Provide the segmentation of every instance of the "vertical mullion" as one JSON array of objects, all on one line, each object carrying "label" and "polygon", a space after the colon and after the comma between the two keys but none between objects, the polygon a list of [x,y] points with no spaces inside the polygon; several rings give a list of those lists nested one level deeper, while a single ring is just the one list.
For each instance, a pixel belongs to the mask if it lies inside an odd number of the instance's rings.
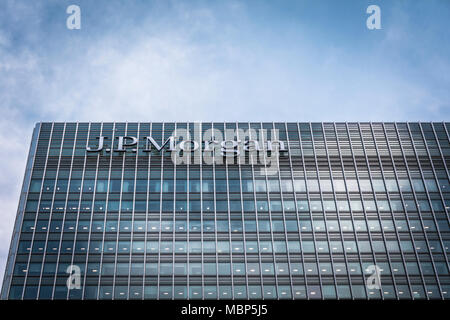
[{"label": "vertical mullion", "polygon": [[[311,229],[314,246],[315,257],[316,259],[317,267],[319,267],[319,258],[316,249],[316,238],[313,223],[313,217],[310,204],[310,200],[311,200],[307,183],[308,180],[306,166],[305,157],[302,144],[302,140],[300,127],[298,123],[297,124],[297,128],[299,136],[299,144],[301,152],[301,156],[303,165],[303,170],[305,183],[305,187],[307,199],[308,203],[309,217],[311,221],[311,225],[312,229]],[[321,276],[321,275],[318,269],[318,276],[320,291],[320,295],[321,299],[323,299],[322,288],[323,288]],[[308,300],[309,298],[309,291],[307,290]],[[311,127],[311,123],[308,122],[308,126]],[[306,269],[304,269],[305,276],[306,278]],[[315,153],[313,149],[314,154],[315,156]]]},{"label": "vertical mullion", "polygon": [[[186,228],[187,234],[186,241],[187,247],[186,245],[187,255],[187,296],[189,300],[191,300],[190,291],[190,282],[191,278],[190,269],[190,241],[191,243],[190,236],[191,238],[190,231],[190,225],[191,227],[190,218],[190,212],[191,208],[190,203],[190,175],[189,168],[190,170],[189,161],[186,165],[186,211],[187,215],[186,224]],[[186,130],[187,132],[189,128],[189,124],[187,121],[186,126]]]},{"label": "vertical mullion", "polygon": [[[118,227],[116,239],[115,261],[114,262],[115,265],[114,270],[113,282],[112,299],[115,300],[116,284],[118,260],[119,260],[119,249],[120,251],[119,245],[121,229],[121,216],[123,196],[123,183],[125,168],[125,162],[126,152],[122,153],[121,154],[122,158],[121,177],[120,198],[119,202],[118,221]],[[128,127],[128,122],[126,122],[124,135],[126,136],[127,135]],[[105,223],[104,228],[106,228],[106,224]],[[102,249],[104,250],[104,245]]]},{"label": "vertical mullion", "polygon": [[[103,262],[104,254],[104,246],[106,234],[106,220],[109,207],[109,202],[110,190],[111,180],[112,162],[114,154],[114,146],[115,136],[116,124],[114,121],[113,125],[111,138],[110,155],[108,173],[108,178],[107,191],[106,189],[107,194],[105,202],[104,220],[103,227],[102,243],[100,253],[99,273],[97,297],[100,298],[101,287],[102,277]],[[119,220],[117,226],[116,232],[119,232]],[[117,242],[116,244],[116,251],[117,249]],[[91,232],[93,231],[91,227]],[[115,274],[115,268],[114,271]]]},{"label": "vertical mullion", "polygon": [[[176,221],[175,217],[176,213],[176,208],[177,192],[176,188],[177,182],[177,162],[172,160],[174,167],[174,179],[173,177],[174,183],[173,198],[173,202],[172,209],[173,215],[172,236],[173,236],[172,243],[172,258],[173,256],[172,265],[172,300],[176,299],[175,298],[175,280],[176,282],[175,273],[175,256],[176,248],[175,244],[176,232]],[[174,127],[174,133],[173,131],[175,138],[177,135],[177,125],[175,122]],[[171,158],[174,159],[174,157]]]},{"label": "vertical mullion", "polygon": [[[201,277],[202,289],[202,300],[205,300],[205,289],[204,291],[205,284],[204,263],[205,265],[204,250],[204,228],[203,213],[202,190],[202,168],[200,163],[199,168],[199,172],[200,208],[200,233],[201,255],[201,263],[202,273]],[[195,141],[197,137],[195,136],[196,132],[196,122],[192,122],[192,128],[193,132],[191,134],[191,129],[188,123],[188,133],[187,137]],[[195,156],[195,150],[190,150],[188,154],[189,154],[189,159],[188,163],[190,164],[194,158],[194,168],[197,169],[196,165]],[[199,147],[201,151],[202,145],[200,140]]]},{"label": "vertical mullion", "polygon": [[[266,197],[268,206],[268,210],[267,214],[268,214],[270,225],[270,232],[272,252],[273,262],[274,268],[274,272],[276,288],[277,300],[281,299],[280,298],[279,293],[279,283],[276,266],[277,266],[276,256],[274,248],[274,241],[273,230],[272,217],[270,205],[269,192],[269,186],[267,176],[267,170],[266,149],[264,145],[265,142],[263,137],[262,140],[262,145],[263,151],[262,153],[264,158],[263,162],[263,166],[260,170],[264,169],[264,178],[266,189]],[[259,123],[260,136],[264,137],[264,129],[262,123]]]},{"label": "vertical mullion", "polygon": [[[42,182],[40,190],[38,205],[36,214],[34,228],[32,238],[30,245],[30,249],[29,254],[27,261],[27,271],[25,275],[24,283],[23,288],[22,295],[21,299],[23,300],[25,295],[26,287],[28,279],[29,269],[31,258],[33,251],[34,240],[36,235],[36,229],[40,208],[42,197],[42,191],[44,187],[45,175],[47,171],[47,168],[49,153],[50,148],[53,134],[54,123],[52,123],[48,142],[47,150],[46,154],[45,163],[42,179]],[[51,209],[50,207],[50,211],[51,213]],[[55,276],[56,278],[56,273]]]},{"label": "vertical mullion", "polygon": [[[228,161],[227,156],[223,157],[225,170],[226,194],[227,192],[227,213],[229,240],[229,245],[230,251],[229,249],[230,257],[230,265],[231,275],[232,285],[232,289],[231,296],[232,294],[232,299],[235,300],[234,289],[235,283],[234,283],[233,258],[232,234],[231,221],[230,199],[229,194],[229,184],[228,165]],[[225,142],[227,138],[226,133],[227,132],[226,128],[226,124],[224,121],[223,126],[223,137]]]},{"label": "vertical mullion", "polygon": [[136,134],[138,141],[135,149],[136,155],[134,171],[134,186],[132,202],[132,211],[131,228],[130,243],[129,264],[127,296],[127,300],[130,300],[130,296],[131,292],[130,293],[131,283],[131,275],[133,256],[133,247],[135,236],[136,229],[134,229],[135,213],[136,192],[137,176],[137,172],[139,152],[139,143],[140,139],[141,123],[136,123]]},{"label": "vertical mullion", "polygon": [[[85,154],[83,164],[83,168],[81,180],[80,195],[78,201],[78,205],[76,223],[74,233],[74,242],[72,248],[72,252],[71,265],[73,265],[74,261],[75,250],[78,231],[78,224],[81,208],[81,202],[83,194],[84,182],[85,173],[87,160],[87,154]],[[86,146],[89,140],[90,128],[91,124],[89,122],[88,134],[86,138]],[[68,299],[70,299],[70,291],[68,287],[67,298]],[[75,150],[76,140],[77,136],[75,136],[74,146],[74,150]],[[78,132],[78,128],[80,124],[78,122],[77,124],[77,134]],[[64,234],[64,225],[63,223],[62,234]],[[60,244],[60,253],[61,251],[62,241]]]},{"label": "vertical mullion", "polygon": [[[217,296],[219,300],[220,295],[220,291],[221,285],[219,279],[220,276],[218,271],[219,269],[219,254],[217,250],[218,246],[218,238],[219,238],[217,226],[217,217],[216,194],[216,184],[215,177],[216,165],[215,148],[212,153],[212,171],[213,193],[213,202],[215,233],[215,238],[216,252],[215,256],[216,260],[217,280],[216,279],[217,287]],[[214,135],[214,126],[212,121],[211,124],[211,134]],[[203,129],[202,131],[202,137],[203,135]],[[230,267],[231,269],[231,265],[230,263]],[[213,137],[210,138],[214,139]],[[230,276],[231,278],[231,273]]]},{"label": "vertical mullion", "polygon": [[[78,211],[74,235],[74,242],[72,248],[72,254],[71,265],[73,265],[75,256],[76,240],[77,240],[78,230],[79,217],[81,213],[81,202],[83,194],[84,184],[84,180],[86,168],[87,158],[87,154],[85,154],[84,159],[82,178],[81,182],[81,186],[80,195],[78,203]],[[89,123],[88,132],[88,134],[86,138],[86,146],[88,143],[89,139],[90,129],[91,123]],[[68,290],[67,294],[67,298],[70,299],[70,290]],[[78,133],[78,128],[80,124],[78,122],[77,124],[77,131]],[[74,142],[74,147],[76,143],[76,139]],[[83,293],[82,291],[82,295],[83,297]]]},{"label": "vertical mullion", "polygon": [[[299,221],[298,207],[297,200],[297,196],[295,188],[294,180],[293,165],[291,155],[291,141],[289,138],[289,132],[286,122],[285,126],[287,137],[288,153],[290,168],[291,184],[292,182],[294,200],[295,204],[295,209],[296,221],[298,229],[298,235],[299,239],[300,249],[301,262],[303,271],[305,294],[306,299],[309,299],[307,292],[307,279],[304,264],[305,264],[304,255],[301,245],[302,240],[301,231],[301,227]],[[298,142],[300,147],[300,134]],[[293,289],[293,299],[295,294]],[[306,178],[305,180],[305,186],[306,184]],[[293,283],[291,287],[293,288]],[[295,125],[298,126],[298,124]]]},{"label": "vertical mullion", "polygon": [[[145,213],[146,217],[145,221],[146,221],[145,225],[144,246],[144,259],[143,282],[143,288],[142,299],[145,299],[146,279],[147,273],[146,275],[147,265],[147,253],[148,247],[147,249],[149,220],[149,205],[150,197],[149,192],[150,194],[151,170],[151,153],[149,150],[148,155],[147,181],[146,204],[146,211]],[[151,136],[152,130],[152,123],[150,123],[149,126],[149,136]],[[149,141],[144,142],[147,144],[148,142]]]},{"label": "vertical mullion", "polygon": [[[254,208],[255,214],[255,219],[257,239],[257,244],[258,260],[260,272],[261,289],[262,299],[265,300],[264,293],[264,287],[262,261],[260,241],[259,225],[259,221],[257,212],[256,191],[256,187],[254,171],[255,171],[254,161],[259,159],[257,154],[258,150],[255,151],[256,159],[249,159],[249,165],[251,166],[253,193]],[[253,131],[251,127],[250,122],[248,122],[249,138],[252,141],[252,133]],[[253,139],[257,140],[258,136]],[[241,188],[242,191],[242,185]]]},{"label": "vertical mullion", "polygon": [[[286,228],[286,224],[284,200],[281,182],[280,167],[280,159],[279,161],[280,154],[280,150],[277,150],[276,158],[277,168],[276,167],[277,173],[278,183],[280,192],[280,196],[282,211],[283,226],[284,230],[286,250],[287,257],[288,263],[288,269],[290,286],[291,294],[292,299],[294,295],[291,267],[291,261],[289,249],[288,244],[288,236]],[[272,130],[270,138],[274,138],[272,132],[276,134],[275,122],[272,122]],[[278,137],[275,137],[281,142],[280,134],[278,132]],[[271,209],[269,203],[269,213],[271,216]],[[287,138],[287,131],[286,133],[286,140]],[[280,149],[279,146],[278,144],[278,149]],[[272,166],[272,162],[270,165]],[[270,202],[271,200],[268,198]],[[274,254],[275,257],[275,251]]]},{"label": "vertical mullion", "polygon": [[[160,275],[161,261],[161,251],[162,229],[162,219],[163,215],[162,211],[163,207],[162,205],[163,201],[163,197],[164,167],[164,151],[162,148],[161,152],[160,175],[161,190],[160,188],[160,201],[159,205],[160,205],[159,217],[158,240],[158,247],[157,251],[158,253],[157,272],[158,276],[157,277],[157,290],[156,294],[157,296],[157,300],[160,300],[160,285],[161,279]],[[165,123],[162,123],[162,132],[161,130],[162,143],[164,143]]]},{"label": "vertical mullion", "polygon": [[[82,293],[82,299],[86,298],[85,297],[86,284],[88,269],[88,264],[90,256],[89,257],[90,242],[92,231],[92,226],[93,220],[95,213],[95,201],[97,189],[98,176],[100,155],[98,153],[96,162],[97,161],[95,177],[93,196],[92,205],[91,215],[90,220],[88,232],[88,238],[87,242],[86,253],[85,272],[83,281],[84,287],[84,289]],[[87,147],[89,140],[90,133],[91,123],[89,123],[87,139],[86,146]],[[101,123],[100,126],[100,136],[104,135],[103,134],[103,123]],[[96,298],[98,299],[98,295]],[[100,277],[100,272],[99,275]]]},{"label": "vertical mullion", "polygon": [[[246,288],[247,296],[247,300],[250,300],[249,284],[247,268],[248,268],[248,262],[247,253],[246,238],[245,225],[244,212],[243,199],[242,186],[241,167],[241,163],[240,158],[238,153],[235,158],[238,166],[239,181],[240,187],[239,191],[240,193],[241,215],[242,225],[243,244],[243,248],[245,267],[245,271],[244,269],[245,274]],[[239,141],[239,133],[238,122],[235,122],[235,136],[237,141]],[[244,165],[245,163],[245,153],[244,155]],[[239,151],[239,146],[238,149]]]},{"label": "vertical mullion", "polygon": [[[349,273],[347,256],[344,245],[344,235],[341,226],[341,218],[339,210],[337,203],[337,198],[336,191],[334,185],[333,171],[331,164],[331,160],[329,156],[326,138],[324,129],[322,123],[322,130],[324,137],[324,142],[330,173],[330,180],[332,188],[333,196],[336,208],[336,212],[338,223],[339,233],[343,248],[343,252],[344,262],[346,266],[347,273],[347,277],[349,281],[349,286],[351,287],[351,279]],[[336,139],[337,148],[339,155],[340,164],[342,171],[344,181],[345,183],[345,173],[342,156],[339,140],[335,123],[333,123],[333,128]],[[338,284],[335,272],[333,255],[332,250],[330,243],[329,244],[330,248],[331,264],[336,291],[336,297],[339,301]],[[319,186],[321,193],[322,204],[323,202],[323,197],[322,192],[319,180]],[[325,227],[327,234],[327,239],[330,239],[328,232],[328,226]],[[352,218],[353,230],[354,230],[354,222]],[[359,259],[361,268],[362,269],[361,259]],[[355,239],[357,239],[355,230]],[[317,165],[316,166],[316,170],[318,171]],[[348,193],[347,196],[347,203],[348,201]],[[350,212],[350,216],[352,216],[351,211]],[[312,135],[312,129],[311,132]],[[317,178],[320,179],[320,177]]]}]

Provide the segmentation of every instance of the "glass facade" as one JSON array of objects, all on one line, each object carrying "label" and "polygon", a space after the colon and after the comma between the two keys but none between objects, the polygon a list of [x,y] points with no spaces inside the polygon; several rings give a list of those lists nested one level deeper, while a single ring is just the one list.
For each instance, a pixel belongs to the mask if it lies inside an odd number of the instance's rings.
[{"label": "glass facade", "polygon": [[[2,299],[450,299],[449,253],[450,239],[449,217],[450,203],[449,162],[450,158],[449,123],[237,123],[38,123],[34,131],[2,291]],[[211,128],[224,132],[228,129],[276,129],[288,150],[280,155],[276,174],[267,174],[266,166],[247,162],[228,164],[175,164],[168,151],[145,152],[146,137],[151,136],[161,146],[178,128],[192,131],[196,128],[203,132]],[[86,152],[87,146],[98,145],[100,135],[113,142],[120,136],[137,136],[137,148],[123,152],[106,149],[96,152]],[[70,266],[79,268],[79,287],[68,289]],[[369,285],[375,275],[381,286]]]}]

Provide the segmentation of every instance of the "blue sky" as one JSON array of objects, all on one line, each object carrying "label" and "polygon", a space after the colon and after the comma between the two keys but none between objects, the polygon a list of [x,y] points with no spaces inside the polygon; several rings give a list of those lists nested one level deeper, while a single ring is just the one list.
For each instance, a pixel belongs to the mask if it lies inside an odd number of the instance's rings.
[{"label": "blue sky", "polygon": [[[2,206],[0,225],[0,272],[2,277],[18,200],[32,128],[36,121],[109,121],[113,120],[144,121],[285,121],[448,121],[450,113],[450,28],[450,2],[446,0],[388,1],[374,0],[260,1],[178,1],[52,0],[48,1],[2,0],[0,4],[0,129],[0,199]],[[81,7],[81,30],[67,30],[66,25],[66,8],[73,3]],[[367,30],[366,25],[366,8],[373,3],[381,8],[381,30]]]}]

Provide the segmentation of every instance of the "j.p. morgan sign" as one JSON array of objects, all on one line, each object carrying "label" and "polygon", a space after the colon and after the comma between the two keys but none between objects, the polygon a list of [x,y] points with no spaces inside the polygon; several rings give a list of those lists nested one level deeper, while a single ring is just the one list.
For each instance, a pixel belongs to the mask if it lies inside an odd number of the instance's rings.
[{"label": "j.p. morgan sign", "polygon": [[126,135],[119,135],[113,138],[102,136],[97,137],[98,144],[87,146],[86,150],[90,153],[98,153],[102,154],[113,152],[119,153],[132,152],[148,152],[161,153],[165,150],[169,152],[173,164],[223,164],[225,159],[226,164],[259,164],[265,167],[264,172],[271,172],[276,173],[279,163],[279,156],[286,153],[287,147],[279,137],[278,131],[274,129],[269,132],[265,129],[255,130],[227,130],[223,132],[213,129],[209,129],[204,132],[196,131],[192,134],[186,130],[178,130],[165,139],[156,139],[151,136],[138,137]]},{"label": "j.p. morgan sign", "polygon": [[[287,151],[286,147],[284,142],[279,140],[252,140],[248,139],[244,140],[216,140],[212,139],[208,140],[198,141],[192,139],[179,141],[179,137],[171,136],[160,144],[151,136],[147,136],[142,139],[145,140],[143,152],[150,152],[155,149],[160,152],[165,149],[169,151],[178,151],[191,152],[201,150],[206,152],[211,151],[220,150],[222,155],[239,155],[241,151],[265,151],[269,152],[276,151]],[[125,152],[128,150],[134,152],[138,152],[138,138],[133,136],[116,136],[117,142],[113,141],[107,143],[108,137],[104,136],[98,136],[98,146],[87,146],[86,149],[89,152],[99,152],[103,151]]]}]

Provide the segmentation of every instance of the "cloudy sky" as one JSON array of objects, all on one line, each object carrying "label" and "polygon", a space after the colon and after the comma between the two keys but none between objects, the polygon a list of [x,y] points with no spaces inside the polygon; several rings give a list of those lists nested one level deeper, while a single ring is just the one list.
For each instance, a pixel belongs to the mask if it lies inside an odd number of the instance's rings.
[{"label": "cloudy sky", "polygon": [[[33,126],[37,121],[188,121],[236,121],[240,120],[271,121],[390,121],[395,120],[448,121],[450,113],[450,32],[448,26],[450,15],[450,0],[389,1],[371,0],[266,1],[262,0],[231,1],[69,0],[0,0],[0,202],[0,281],[3,273]],[[68,30],[66,26],[66,8],[73,3],[81,7],[81,30]],[[366,7],[376,3],[381,9],[381,30],[368,30],[366,26]]]}]

